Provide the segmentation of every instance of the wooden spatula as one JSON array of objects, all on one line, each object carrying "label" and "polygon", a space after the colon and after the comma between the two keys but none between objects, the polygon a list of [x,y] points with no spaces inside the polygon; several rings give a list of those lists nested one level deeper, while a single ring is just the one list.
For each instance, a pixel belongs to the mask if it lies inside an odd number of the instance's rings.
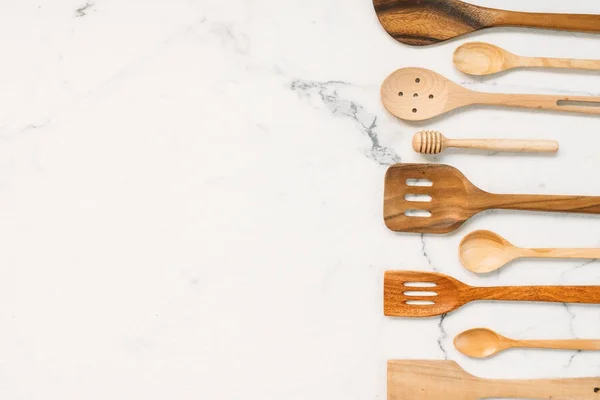
[{"label": "wooden spatula", "polygon": [[600,16],[585,14],[556,14],[516,12],[482,7],[456,0],[372,0],[378,19],[388,34],[398,41],[406,44],[422,46],[437,43],[482,29],[491,27],[510,26],[539,28],[586,32],[600,32]]},{"label": "wooden spatula", "polygon": [[531,380],[511,380],[483,379],[469,374],[453,361],[401,360],[388,361],[387,384],[388,388],[388,400],[477,400],[489,398],[549,399],[556,400],[596,400],[600,398],[600,378],[543,379]]},{"label": "wooden spatula", "polygon": [[487,300],[519,301],[600,304],[600,286],[513,286],[491,287],[471,287],[449,276],[437,273],[410,271],[387,271],[384,276],[384,312],[385,316],[402,317],[431,317],[448,313],[472,301]]},{"label": "wooden spatula", "polygon": [[475,186],[457,169],[444,164],[397,164],[390,167],[385,175],[384,200],[384,220],[387,227],[393,231],[436,234],[447,233],[457,229],[467,220],[475,214],[488,209],[504,209],[595,214],[600,214],[600,197],[592,196],[518,195],[488,193]]},{"label": "wooden spatula", "polygon": [[388,111],[400,119],[412,121],[420,121],[435,117],[458,108],[476,104],[551,110],[592,114],[600,114],[600,97],[586,96],[572,96],[492,93],[473,91],[463,87],[430,70],[422,68],[403,68],[396,71],[386,78],[381,87],[381,95],[382,103]]}]

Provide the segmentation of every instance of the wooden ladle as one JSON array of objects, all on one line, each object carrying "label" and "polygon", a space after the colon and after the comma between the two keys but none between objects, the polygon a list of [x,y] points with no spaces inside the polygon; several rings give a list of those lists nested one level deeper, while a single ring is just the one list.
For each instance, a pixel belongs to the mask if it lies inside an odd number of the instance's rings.
[{"label": "wooden ladle", "polygon": [[467,74],[476,75],[488,75],[520,67],[568,68],[575,69],[600,70],[600,61],[596,60],[566,59],[534,57],[524,57],[513,54],[497,46],[491,44],[479,42],[471,42],[458,47],[454,53],[454,64],[461,71]]},{"label": "wooden ladle", "polygon": [[464,237],[459,246],[459,258],[464,267],[475,273],[483,274],[495,271],[514,260],[520,258],[592,258],[590,259],[600,258],[600,249],[560,249],[556,248],[538,249],[532,249],[516,247],[496,233],[486,230],[479,230],[471,233]]},{"label": "wooden ladle", "polygon": [[457,0],[373,0],[375,11],[380,22],[388,34],[398,41],[410,45],[429,45],[447,40],[485,28],[504,26],[513,26],[552,29],[585,32],[600,32],[600,16],[587,14],[557,14],[517,12],[483,7]]},{"label": "wooden ladle", "polygon": [[387,110],[398,118],[411,121],[419,121],[429,119],[460,107],[477,104],[488,105],[494,105],[586,113],[591,114],[600,114],[600,97],[582,96],[538,95],[491,93],[477,92],[465,88],[430,70],[422,68],[402,68],[389,75],[382,84],[381,91],[382,102]]},{"label": "wooden ladle", "polygon": [[600,350],[600,340],[575,339],[571,340],[517,340],[505,337],[492,330],[484,328],[476,328],[461,333],[455,337],[454,342],[455,348],[465,355],[474,358],[483,358],[490,357],[502,351],[512,348],[529,348],[546,349],[569,350]]}]

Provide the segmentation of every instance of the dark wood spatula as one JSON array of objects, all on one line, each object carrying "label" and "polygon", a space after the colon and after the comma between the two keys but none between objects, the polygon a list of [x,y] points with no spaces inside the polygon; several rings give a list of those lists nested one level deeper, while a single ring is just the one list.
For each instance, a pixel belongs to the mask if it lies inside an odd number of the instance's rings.
[{"label": "dark wood spatula", "polygon": [[473,287],[465,284],[449,276],[437,273],[410,271],[386,271],[384,278],[384,312],[385,316],[402,317],[432,317],[448,313],[472,301],[487,300],[518,301],[548,302],[600,304],[600,286],[512,286],[490,287]]},{"label": "dark wood spatula", "polygon": [[587,14],[555,14],[518,12],[488,8],[474,5],[457,0],[373,0],[376,13],[385,30],[396,40],[405,44],[422,46],[441,42],[485,28],[504,26],[526,27],[588,32],[600,32],[600,16]]},{"label": "dark wood spatula", "polygon": [[469,374],[453,361],[433,360],[395,360],[388,362],[387,381],[388,391],[387,400],[477,400],[493,398],[498,399],[503,398],[569,400],[597,400],[600,396],[600,378],[533,379],[521,380],[511,380],[485,379]]},{"label": "dark wood spatula", "polygon": [[397,164],[390,167],[386,173],[384,193],[384,220],[387,227],[393,231],[436,234],[447,233],[457,229],[467,220],[475,214],[488,209],[502,209],[600,214],[600,196],[590,196],[518,195],[488,193],[475,186],[457,169],[447,165],[437,164]]}]

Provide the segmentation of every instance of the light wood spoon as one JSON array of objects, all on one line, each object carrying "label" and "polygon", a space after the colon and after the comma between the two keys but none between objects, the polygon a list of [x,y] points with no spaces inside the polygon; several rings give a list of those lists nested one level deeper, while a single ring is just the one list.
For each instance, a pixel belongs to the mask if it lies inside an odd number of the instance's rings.
[{"label": "light wood spoon", "polygon": [[483,328],[476,328],[464,332],[456,336],[454,340],[454,344],[455,348],[465,355],[474,358],[483,358],[490,357],[502,351],[512,348],[530,348],[545,349],[568,350],[600,350],[600,340],[575,339],[571,340],[517,340],[505,337],[489,329]]},{"label": "light wood spoon", "polygon": [[561,249],[557,248],[533,249],[516,247],[496,233],[486,230],[479,230],[471,233],[464,237],[459,246],[459,258],[463,266],[467,269],[475,273],[483,274],[492,272],[497,270],[514,260],[520,258],[588,258],[593,259],[600,258],[600,249]]},{"label": "light wood spoon", "polygon": [[429,119],[461,107],[477,104],[486,105],[499,105],[503,106],[585,113],[590,114],[600,114],[600,97],[586,96],[509,94],[477,92],[465,88],[430,70],[422,68],[403,68],[396,71],[386,78],[381,87],[381,98],[386,109],[398,118],[411,121],[419,121]]},{"label": "light wood spoon", "polygon": [[423,154],[439,154],[447,148],[480,149],[507,152],[514,152],[523,153],[527,152],[546,153],[557,152],[559,148],[558,142],[550,140],[530,140],[508,139],[449,139],[437,131],[426,130],[418,132],[413,136],[412,146],[415,152]]},{"label": "light wood spoon", "polygon": [[467,74],[476,75],[488,75],[516,68],[523,67],[564,68],[594,70],[600,70],[600,61],[596,60],[568,59],[533,57],[524,57],[513,54],[497,46],[491,44],[479,42],[473,42],[464,44],[456,49],[453,60],[456,67],[461,71]]}]

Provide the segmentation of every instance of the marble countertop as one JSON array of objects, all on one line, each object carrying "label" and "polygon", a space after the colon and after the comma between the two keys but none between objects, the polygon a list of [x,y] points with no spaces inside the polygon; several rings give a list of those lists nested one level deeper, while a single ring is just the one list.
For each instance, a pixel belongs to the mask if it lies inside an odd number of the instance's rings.
[{"label": "marble countertop", "polygon": [[[404,235],[387,231],[382,220],[383,177],[387,167],[396,162],[444,162],[460,168],[476,185],[493,192],[600,195],[600,118],[592,116],[478,107],[458,111],[433,121],[409,125],[389,115],[379,101],[379,85],[390,72],[405,66],[428,67],[473,90],[600,95],[600,74],[593,72],[517,71],[486,78],[467,77],[452,68],[451,53],[460,43],[481,39],[522,55],[600,59],[600,35],[499,28],[434,47],[412,48],[393,41],[379,25],[370,0],[294,1],[254,0],[174,0],[170,1],[64,0],[49,2],[27,0],[0,5],[0,50],[3,55],[0,80],[0,368],[1,399],[287,399],[384,399],[386,359],[452,359],[472,374],[493,378],[538,378],[600,375],[598,354],[567,351],[507,351],[492,359],[476,361],[462,356],[451,346],[455,334],[481,325],[515,338],[600,338],[600,307],[553,304],[473,303],[443,318],[416,320],[384,318],[382,311],[382,274],[389,269],[440,271],[475,285],[550,284],[600,284],[600,263],[593,261],[519,261],[489,277],[477,277],[460,267],[456,247],[466,233],[487,228],[524,247],[600,247],[600,218],[499,211],[482,213],[453,234],[441,236]],[[432,128],[456,138],[539,138],[559,140],[562,149],[556,157],[453,152],[428,159],[414,153],[409,145],[413,132]],[[600,2],[591,0],[528,2],[513,0],[477,0],[479,5],[529,11],[600,13]]]}]

